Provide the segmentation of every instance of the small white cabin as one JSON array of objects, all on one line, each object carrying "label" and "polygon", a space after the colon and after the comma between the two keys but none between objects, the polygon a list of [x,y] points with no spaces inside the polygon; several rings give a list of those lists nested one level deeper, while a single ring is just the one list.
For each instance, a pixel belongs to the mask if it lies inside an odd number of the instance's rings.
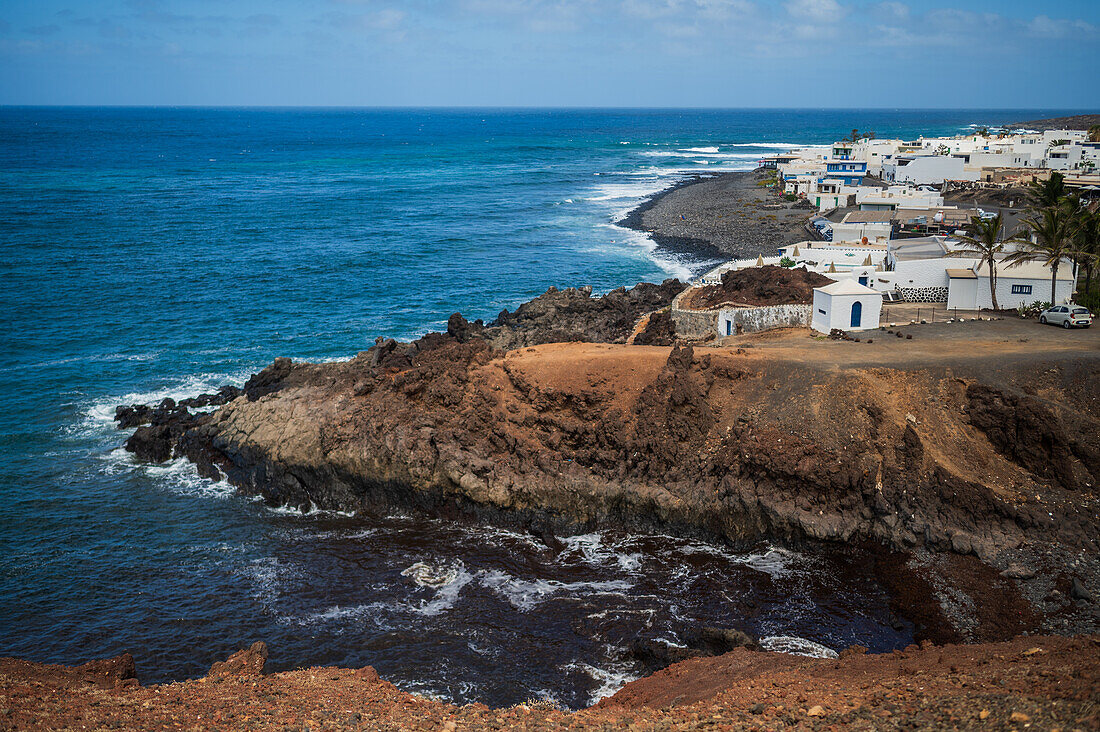
[{"label": "small white cabin", "polygon": [[854,279],[846,278],[819,288],[814,288],[813,307],[811,326],[813,330],[823,333],[828,333],[833,329],[848,331],[868,330],[878,328],[879,324],[883,299],[882,293],[859,283]]}]

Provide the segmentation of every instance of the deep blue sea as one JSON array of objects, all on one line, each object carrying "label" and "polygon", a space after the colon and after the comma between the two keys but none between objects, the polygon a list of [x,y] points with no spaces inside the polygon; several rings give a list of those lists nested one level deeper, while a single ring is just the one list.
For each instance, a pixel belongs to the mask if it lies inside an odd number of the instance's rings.
[{"label": "deep blue sea", "polygon": [[318,664],[372,665],[400,687],[460,702],[514,703],[537,696],[580,707],[640,673],[623,651],[635,637],[676,642],[698,624],[745,628],[780,647],[839,649],[857,641],[880,651],[909,643],[912,628],[889,617],[885,597],[856,558],[816,556],[769,546],[719,547],[668,537],[603,533],[569,537],[560,554],[511,532],[400,514],[381,519],[273,511],[201,478],[184,462],[138,466],[119,447],[126,437],[110,422],[115,404],[183,396],[244,379],[279,355],[308,360],[340,359],[367,348],[378,335],[410,338],[442,326],[453,311],[488,319],[554,286],[592,284],[597,291],[688,274],[706,263],[667,258],[643,236],[612,224],[644,198],[692,172],[751,169],[760,156],[794,144],[830,142],[857,128],[890,137],[963,132],[967,126],[1058,115],[1065,111],[728,111],[376,110],[1,108],[0,113],[0,221],[3,378],[0,382],[0,654],[67,664],[131,651],[143,682],[188,678],[255,639],[269,642],[273,670]]}]

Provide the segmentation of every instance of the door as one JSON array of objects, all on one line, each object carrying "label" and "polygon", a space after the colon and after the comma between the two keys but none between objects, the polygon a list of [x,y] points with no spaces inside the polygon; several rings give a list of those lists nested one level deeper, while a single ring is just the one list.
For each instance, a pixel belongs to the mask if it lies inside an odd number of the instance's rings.
[{"label": "door", "polygon": [[861,319],[862,305],[860,301],[857,301],[853,303],[851,311],[851,318],[850,327],[854,329],[861,327]]},{"label": "door", "polygon": [[732,320],[725,320],[726,329],[725,327],[726,332],[725,335],[729,337],[732,333]]},{"label": "door", "polygon": [[868,284],[868,276],[864,275],[865,276],[860,276],[858,279],[859,284],[865,286],[869,285]]}]

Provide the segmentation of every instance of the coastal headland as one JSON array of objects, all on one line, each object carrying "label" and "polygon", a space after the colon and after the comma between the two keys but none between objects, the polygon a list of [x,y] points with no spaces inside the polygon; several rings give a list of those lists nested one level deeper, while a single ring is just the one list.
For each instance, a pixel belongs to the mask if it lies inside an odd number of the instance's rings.
[{"label": "coastal headland", "polygon": [[893,585],[899,612],[917,624],[917,638],[944,642],[1008,639],[1022,632],[1096,632],[1096,605],[1073,598],[1100,595],[1096,487],[1100,471],[1100,338],[1095,331],[1064,332],[1013,319],[898,328],[913,337],[821,342],[802,329],[771,330],[700,347],[625,345],[632,318],[667,301],[683,287],[673,281],[592,298],[588,290],[551,291],[487,326],[453,315],[446,333],[430,334],[411,344],[384,340],[345,363],[309,364],[279,359],[243,387],[187,403],[119,409],[120,425],[138,428],[125,446],[144,461],[186,456],[209,478],[221,478],[272,505],[352,511],[392,507],[498,522],[545,536],[609,526],[692,534],[732,542],[765,538],[788,543],[877,544],[881,578]]}]

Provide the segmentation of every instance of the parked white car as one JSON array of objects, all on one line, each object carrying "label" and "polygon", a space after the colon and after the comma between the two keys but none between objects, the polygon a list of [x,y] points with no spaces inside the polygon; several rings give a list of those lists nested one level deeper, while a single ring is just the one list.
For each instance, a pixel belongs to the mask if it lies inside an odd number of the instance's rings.
[{"label": "parked white car", "polygon": [[1092,322],[1092,317],[1090,312],[1087,308],[1076,305],[1058,305],[1039,313],[1039,323],[1060,325],[1064,328],[1079,327],[1088,328]]}]

